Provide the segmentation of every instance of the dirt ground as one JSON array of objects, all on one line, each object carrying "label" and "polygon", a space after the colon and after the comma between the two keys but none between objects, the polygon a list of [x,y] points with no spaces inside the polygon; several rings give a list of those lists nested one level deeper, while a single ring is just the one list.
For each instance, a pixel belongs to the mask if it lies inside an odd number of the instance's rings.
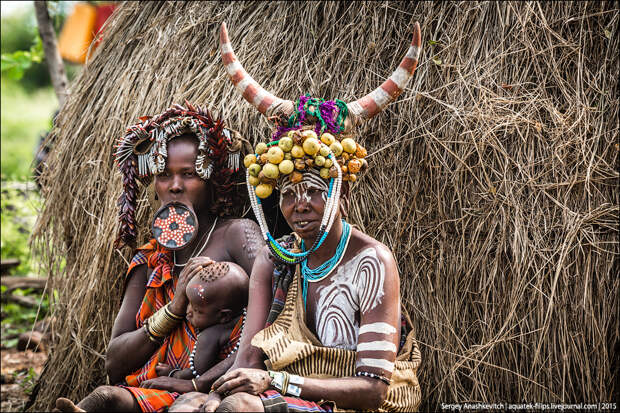
[{"label": "dirt ground", "polygon": [[0,411],[5,412],[13,412],[22,411],[26,403],[35,380],[39,375],[47,358],[46,352],[20,351],[13,348],[0,350],[1,356],[1,379],[0,390],[1,396]]}]

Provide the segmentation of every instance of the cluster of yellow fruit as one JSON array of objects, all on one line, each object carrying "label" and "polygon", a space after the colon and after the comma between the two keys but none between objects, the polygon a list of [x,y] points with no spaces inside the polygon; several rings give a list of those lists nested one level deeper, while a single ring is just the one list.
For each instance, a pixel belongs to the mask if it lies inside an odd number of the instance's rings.
[{"label": "cluster of yellow fruit", "polygon": [[249,174],[249,183],[255,187],[256,195],[263,199],[270,196],[280,175],[291,175],[290,180],[294,183],[302,181],[302,172],[308,168],[319,168],[319,175],[325,179],[338,177],[337,167],[329,156],[332,153],[341,169],[343,180],[355,182],[358,173],[366,169],[368,165],[365,159],[367,155],[367,150],[350,138],[346,138],[339,142],[331,133],[323,133],[319,139],[313,130],[290,131],[286,136],[270,144],[260,143],[255,148],[256,153],[247,155],[244,159],[244,164]]}]

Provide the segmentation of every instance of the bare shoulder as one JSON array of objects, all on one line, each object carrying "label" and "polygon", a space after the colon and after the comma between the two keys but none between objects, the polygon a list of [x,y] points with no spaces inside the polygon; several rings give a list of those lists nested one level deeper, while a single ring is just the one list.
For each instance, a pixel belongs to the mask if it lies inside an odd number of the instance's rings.
[{"label": "bare shoulder", "polygon": [[368,235],[354,228],[349,245],[352,247],[348,260],[352,260],[363,255],[366,260],[378,260],[384,269],[384,273],[387,280],[392,279],[398,280],[398,266],[394,257],[394,255],[388,246]]},{"label": "bare shoulder", "polygon": [[373,250],[374,254],[384,265],[392,267],[392,266],[396,266],[396,262],[392,252],[389,247],[379,241],[360,231],[354,228],[353,228],[350,242],[351,250],[351,257],[354,257],[370,249]]},{"label": "bare shoulder", "polygon": [[227,340],[229,332],[225,326],[221,324],[215,324],[201,331],[198,337],[197,342],[198,348],[204,350],[211,347],[216,346],[221,346]]},{"label": "bare shoulder", "polygon": [[227,219],[222,225],[227,237],[234,237],[234,239],[239,239],[243,240],[251,237],[260,239],[260,229],[257,223],[250,219],[243,218]]}]

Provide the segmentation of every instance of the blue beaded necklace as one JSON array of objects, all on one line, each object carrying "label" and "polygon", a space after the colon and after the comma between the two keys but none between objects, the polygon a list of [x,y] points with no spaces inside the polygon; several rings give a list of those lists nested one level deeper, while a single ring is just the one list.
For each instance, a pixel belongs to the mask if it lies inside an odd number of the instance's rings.
[{"label": "blue beaded necklace", "polygon": [[[340,262],[343,256],[351,236],[351,227],[343,218],[342,222],[343,226],[342,234],[334,256],[324,262],[324,263],[313,269],[310,269],[307,264],[307,258],[301,261],[301,272],[303,280],[302,289],[302,293],[304,304],[304,308],[306,307],[308,286],[308,281],[318,281],[326,277]],[[305,251],[305,246],[302,239],[301,246],[302,251]]]}]

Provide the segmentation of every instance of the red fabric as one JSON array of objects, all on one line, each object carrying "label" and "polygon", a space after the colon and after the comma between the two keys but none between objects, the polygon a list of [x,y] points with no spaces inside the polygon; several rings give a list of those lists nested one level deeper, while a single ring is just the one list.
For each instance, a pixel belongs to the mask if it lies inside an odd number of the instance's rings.
[{"label": "red fabric", "polygon": [[116,8],[116,4],[112,3],[107,4],[102,4],[97,6],[96,15],[95,25],[94,30],[95,30],[95,34],[99,33],[105,22],[110,16]]},{"label": "red fabric", "polygon": [[331,402],[318,403],[299,398],[281,395],[278,391],[272,390],[268,390],[259,394],[259,395],[263,404],[265,412],[274,412],[278,411],[295,412],[333,412],[333,406]]},{"label": "red fabric", "polygon": [[139,404],[143,412],[164,412],[176,399],[179,395],[179,393],[162,390],[123,386],[118,386],[124,388],[131,392],[134,397]]}]

